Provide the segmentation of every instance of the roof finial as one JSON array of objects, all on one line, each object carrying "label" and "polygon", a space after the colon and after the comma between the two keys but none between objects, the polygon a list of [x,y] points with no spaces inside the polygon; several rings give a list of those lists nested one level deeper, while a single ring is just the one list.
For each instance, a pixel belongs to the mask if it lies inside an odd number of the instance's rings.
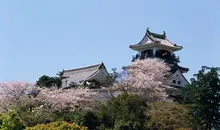
[{"label": "roof finial", "polygon": [[102,60],[101,65],[104,65],[104,62]]},{"label": "roof finial", "polygon": [[149,32],[149,27],[147,27],[147,31],[149,34],[150,30]]},{"label": "roof finial", "polygon": [[163,30],[163,35],[166,36],[166,32],[164,31]]}]

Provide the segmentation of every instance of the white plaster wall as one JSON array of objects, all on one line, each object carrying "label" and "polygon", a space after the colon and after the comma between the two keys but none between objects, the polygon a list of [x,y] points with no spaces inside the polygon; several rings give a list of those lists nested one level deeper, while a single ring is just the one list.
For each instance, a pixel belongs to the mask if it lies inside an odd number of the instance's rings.
[{"label": "white plaster wall", "polygon": [[[168,84],[171,85],[182,87],[184,87],[184,86],[189,84],[187,80],[183,77],[182,73],[178,70],[171,76],[170,77],[168,80]],[[173,80],[177,81],[175,82],[177,83],[173,83]],[[178,81],[182,82],[180,83],[182,84],[178,84]]]},{"label": "white plaster wall", "polygon": [[108,72],[103,68],[91,79],[94,79],[98,81],[102,84],[105,84],[110,82],[110,78]]}]

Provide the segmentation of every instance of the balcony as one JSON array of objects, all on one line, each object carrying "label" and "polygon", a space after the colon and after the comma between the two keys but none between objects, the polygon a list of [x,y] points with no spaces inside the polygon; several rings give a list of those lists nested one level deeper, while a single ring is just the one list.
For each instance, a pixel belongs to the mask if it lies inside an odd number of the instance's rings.
[{"label": "balcony", "polygon": [[141,56],[138,54],[134,55],[133,54],[131,62],[133,62],[137,60],[137,59],[142,60],[146,59],[147,58],[153,58],[155,56],[151,55],[148,55],[144,54],[146,55],[141,55]]},{"label": "balcony", "polygon": [[146,59],[147,58],[153,58],[153,57],[162,59],[169,63],[176,63],[181,62],[179,60],[179,56],[174,55],[176,54],[168,55],[157,55],[156,53],[156,56],[150,55],[146,55],[146,54],[141,56],[138,54],[134,55],[133,54],[131,62],[133,62],[137,60],[137,59],[142,60]]}]

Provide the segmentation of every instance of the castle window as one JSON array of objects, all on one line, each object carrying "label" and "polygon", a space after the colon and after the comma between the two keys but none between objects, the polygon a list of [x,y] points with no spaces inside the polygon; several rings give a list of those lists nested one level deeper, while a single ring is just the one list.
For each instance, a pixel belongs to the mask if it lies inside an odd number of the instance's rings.
[{"label": "castle window", "polygon": [[175,84],[176,82],[176,80],[171,81]]},{"label": "castle window", "polygon": [[181,84],[181,81],[178,81],[178,84]]}]

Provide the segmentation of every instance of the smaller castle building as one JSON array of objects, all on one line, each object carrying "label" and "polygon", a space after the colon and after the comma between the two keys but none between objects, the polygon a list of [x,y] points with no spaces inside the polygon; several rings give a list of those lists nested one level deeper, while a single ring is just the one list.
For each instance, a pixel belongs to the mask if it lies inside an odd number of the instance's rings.
[{"label": "smaller castle building", "polygon": [[98,64],[85,67],[73,69],[68,70],[64,70],[64,72],[62,82],[62,88],[66,88],[71,87],[75,85],[86,85],[92,83],[90,82],[95,82],[99,84],[101,86],[107,86],[111,84],[112,82],[112,80],[104,64],[105,63],[100,63],[102,64]]}]

